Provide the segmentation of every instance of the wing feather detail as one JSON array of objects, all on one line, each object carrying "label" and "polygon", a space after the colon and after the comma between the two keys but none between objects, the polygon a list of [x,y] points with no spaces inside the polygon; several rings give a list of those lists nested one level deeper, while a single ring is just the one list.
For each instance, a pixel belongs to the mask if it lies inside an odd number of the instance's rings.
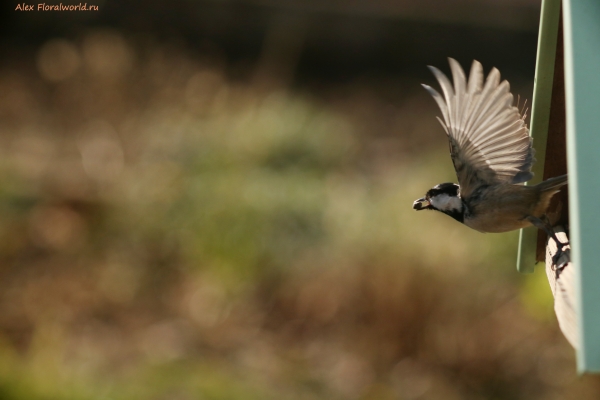
[{"label": "wing feather detail", "polygon": [[450,57],[449,62],[454,84],[436,67],[428,66],[440,85],[442,94],[427,85],[423,85],[436,102],[442,114],[438,119],[448,135],[451,155],[461,189],[461,196],[467,196],[479,186],[505,182],[516,184],[522,183],[532,178],[531,167],[534,161],[534,153],[528,129],[523,117],[513,103],[514,98],[510,91],[510,85],[506,80],[500,81],[500,73],[496,68],[492,69],[485,80],[482,65],[477,61],[473,61],[468,80],[460,64]]}]

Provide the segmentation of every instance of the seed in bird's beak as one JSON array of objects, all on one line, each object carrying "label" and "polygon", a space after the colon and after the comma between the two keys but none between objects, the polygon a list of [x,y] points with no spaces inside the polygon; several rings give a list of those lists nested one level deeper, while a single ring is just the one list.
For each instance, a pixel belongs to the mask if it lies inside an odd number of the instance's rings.
[{"label": "seed in bird's beak", "polygon": [[417,210],[421,210],[426,209],[430,207],[430,202],[425,198],[422,198],[415,200],[413,204],[413,209]]}]

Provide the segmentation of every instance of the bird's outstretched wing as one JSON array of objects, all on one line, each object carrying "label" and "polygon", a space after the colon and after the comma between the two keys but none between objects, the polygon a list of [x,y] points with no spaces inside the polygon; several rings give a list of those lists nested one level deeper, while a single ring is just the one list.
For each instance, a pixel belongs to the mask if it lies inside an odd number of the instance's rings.
[{"label": "bird's outstretched wing", "polygon": [[436,101],[442,113],[443,120],[437,117],[448,135],[451,155],[460,186],[461,196],[466,197],[479,186],[504,182],[516,184],[525,182],[532,177],[531,167],[534,161],[534,152],[528,130],[523,117],[517,107],[513,106],[513,96],[510,92],[509,83],[505,80],[500,83],[500,74],[496,67],[492,69],[484,83],[483,66],[477,61],[473,61],[468,81],[462,68],[456,60],[449,58],[454,84],[437,68],[429,66],[441,86],[443,96],[431,87],[423,85]]}]

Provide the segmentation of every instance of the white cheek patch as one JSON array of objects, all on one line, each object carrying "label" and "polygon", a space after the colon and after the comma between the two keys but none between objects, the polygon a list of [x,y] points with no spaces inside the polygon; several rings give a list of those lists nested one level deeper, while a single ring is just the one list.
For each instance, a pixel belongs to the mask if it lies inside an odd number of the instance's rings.
[{"label": "white cheek patch", "polygon": [[431,198],[430,197],[430,202],[436,209],[441,210],[451,210],[462,211],[462,202],[460,198],[456,196],[450,196],[447,194],[440,194]]}]

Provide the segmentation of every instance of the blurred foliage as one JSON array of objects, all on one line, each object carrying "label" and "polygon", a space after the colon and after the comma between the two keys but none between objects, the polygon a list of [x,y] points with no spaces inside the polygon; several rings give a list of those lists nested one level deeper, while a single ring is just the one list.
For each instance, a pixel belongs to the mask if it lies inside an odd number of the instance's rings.
[{"label": "blurred foliage", "polygon": [[401,100],[389,102],[367,83],[343,84],[324,94],[229,78],[225,61],[188,52],[183,45],[124,36],[114,31],[97,29],[77,40],[49,39],[32,56],[3,62],[0,82],[0,398],[7,399],[524,399],[597,398],[600,389],[593,380],[576,379],[572,350],[559,332],[552,314],[552,299],[542,272],[523,277],[514,271],[517,234],[481,235],[440,214],[413,212],[411,202],[433,184],[454,179],[441,128],[436,125],[433,102],[416,88],[405,90],[402,82],[388,90],[401,93]]}]

